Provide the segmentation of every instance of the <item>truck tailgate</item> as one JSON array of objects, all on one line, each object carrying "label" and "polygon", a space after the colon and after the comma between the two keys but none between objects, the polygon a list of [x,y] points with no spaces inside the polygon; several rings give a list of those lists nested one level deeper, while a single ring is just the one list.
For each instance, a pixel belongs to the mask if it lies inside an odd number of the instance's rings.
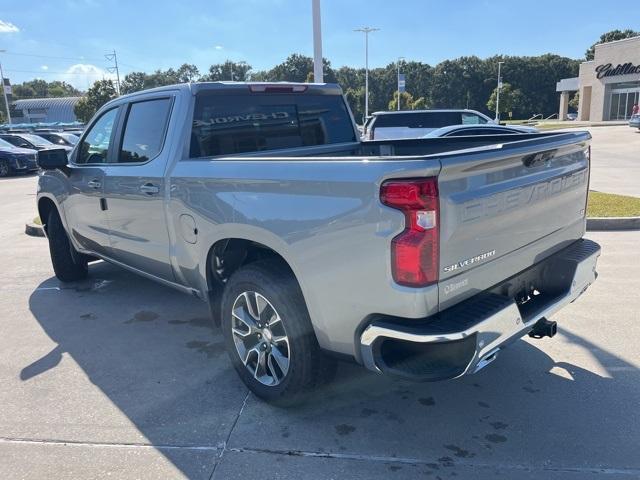
[{"label": "truck tailgate", "polygon": [[438,178],[440,201],[440,271],[439,287],[440,309],[446,308],[513,275],[580,238],[585,231],[585,213],[589,179],[589,146],[590,136],[588,132],[572,132],[548,137],[527,139],[494,146],[455,152],[440,157],[442,169]]}]

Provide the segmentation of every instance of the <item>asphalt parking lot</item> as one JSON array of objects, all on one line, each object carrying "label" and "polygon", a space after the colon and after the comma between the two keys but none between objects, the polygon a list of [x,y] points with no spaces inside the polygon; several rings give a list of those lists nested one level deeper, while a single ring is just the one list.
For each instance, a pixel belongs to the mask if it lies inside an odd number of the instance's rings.
[{"label": "asphalt parking lot", "polygon": [[[303,407],[287,410],[270,407],[249,394],[235,374],[224,352],[220,333],[210,327],[204,303],[104,263],[92,265],[89,280],[73,285],[60,284],[52,273],[45,239],[24,236],[24,222],[34,216],[35,177],[0,178],[0,266],[0,319],[0,478],[58,478],[269,478],[324,479],[335,478],[614,479],[640,478],[640,296],[640,263],[636,262],[640,232],[596,232],[587,235],[602,245],[598,280],[581,299],[557,315],[561,333],[552,339],[519,341],[479,374],[443,383],[413,383],[377,376],[353,365],[341,364],[335,383],[321,390]],[[600,180],[602,145],[594,146],[594,188],[615,182],[615,177]],[[634,181],[626,174],[625,185]]]}]

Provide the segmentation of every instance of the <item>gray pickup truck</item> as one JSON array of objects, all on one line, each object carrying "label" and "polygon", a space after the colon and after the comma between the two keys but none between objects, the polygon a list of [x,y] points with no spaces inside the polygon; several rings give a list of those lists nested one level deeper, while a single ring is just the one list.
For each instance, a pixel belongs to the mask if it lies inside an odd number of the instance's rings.
[{"label": "gray pickup truck", "polygon": [[41,151],[37,205],[48,238],[55,275],[63,282],[80,280],[88,274],[88,264],[100,258],[209,302],[213,320],[221,326],[231,361],[245,384],[264,400],[287,403],[331,377],[337,357],[353,359],[372,371],[421,380],[449,379],[476,372],[496,358],[501,349],[521,336],[553,336],[557,325],[547,318],[582,294],[595,279],[599,245],[583,238],[590,166],[590,135],[585,132],[530,134],[360,142],[351,113],[338,86],[322,84],[206,83],[165,87],[120,97],[98,111],[68,159],[65,151]]}]

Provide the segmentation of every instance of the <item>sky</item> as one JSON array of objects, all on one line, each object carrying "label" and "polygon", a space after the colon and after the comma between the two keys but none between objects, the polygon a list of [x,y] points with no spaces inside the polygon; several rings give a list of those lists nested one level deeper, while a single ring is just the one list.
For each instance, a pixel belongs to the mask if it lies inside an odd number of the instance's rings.
[{"label": "sky", "polygon": [[[0,0],[0,58],[5,76],[15,83],[36,78],[66,81],[85,91],[95,79],[113,77],[108,68],[113,65],[104,55],[116,50],[121,78],[130,71],[151,71],[193,62],[204,73],[209,65],[229,60],[248,62],[255,70],[268,69],[294,52],[313,56],[311,0],[46,0]],[[487,57],[495,54],[518,55],[558,54],[574,58],[583,58],[585,50],[605,32],[616,28],[640,30],[640,2],[623,0],[612,1],[488,0],[321,0],[322,18],[323,56],[331,61],[332,66],[364,66],[364,35],[353,30],[364,25],[381,29],[370,34],[369,67],[385,66],[400,56],[434,65],[443,60],[468,55]]]}]

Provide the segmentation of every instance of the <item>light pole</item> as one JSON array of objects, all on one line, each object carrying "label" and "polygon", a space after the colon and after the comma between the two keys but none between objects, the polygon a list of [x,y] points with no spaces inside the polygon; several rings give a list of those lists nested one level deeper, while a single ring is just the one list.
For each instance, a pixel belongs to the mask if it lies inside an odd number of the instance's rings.
[{"label": "light pole", "polygon": [[406,57],[398,57],[397,64],[397,110],[400,111],[401,107],[401,101],[400,82],[400,61],[404,59]]},{"label": "light pole", "polygon": [[321,21],[320,0],[312,0],[313,31],[314,55],[314,82],[319,83],[323,83],[323,71],[322,48]]},{"label": "light pole", "polygon": [[[11,118],[9,105],[6,93],[4,78],[1,62],[0,63],[0,83],[2,87],[3,93],[6,109],[8,124],[10,125],[12,122]],[[0,53],[3,53],[7,51],[3,49],[0,49]]]},{"label": "light pole", "polygon": [[365,35],[365,122],[368,117],[368,101],[369,97],[368,82],[369,71],[368,64],[368,37],[369,33],[380,30],[379,28],[373,28],[368,26],[364,27],[353,30],[359,32],[363,32]]},{"label": "light pole", "polygon": [[500,61],[498,63],[498,77],[497,82],[496,103],[496,110],[495,121],[499,123],[499,104],[500,92],[502,84],[501,75],[501,65],[505,63],[506,62]]}]

